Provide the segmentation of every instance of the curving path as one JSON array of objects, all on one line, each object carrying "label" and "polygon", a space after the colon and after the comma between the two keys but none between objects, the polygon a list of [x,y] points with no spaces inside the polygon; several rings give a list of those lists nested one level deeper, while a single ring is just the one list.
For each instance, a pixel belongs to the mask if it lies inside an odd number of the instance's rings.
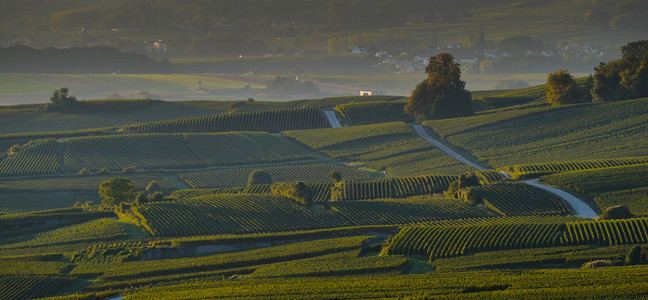
[{"label": "curving path", "polygon": [[587,218],[597,218],[599,215],[587,204],[578,198],[560,189],[551,187],[538,183],[537,183],[539,179],[534,179],[530,180],[526,180],[522,181],[522,182],[547,191],[559,196],[565,200],[572,208],[575,214],[580,217]]},{"label": "curving path", "polygon": [[324,111],[324,113],[328,120],[331,126],[331,127],[336,128],[342,127],[339,121],[336,116],[334,111]]},{"label": "curving path", "polygon": [[428,142],[431,143],[444,152],[448,155],[458,160],[463,163],[472,167],[478,170],[485,170],[487,169],[474,163],[468,160],[456,152],[430,136],[423,125],[413,125],[414,129],[419,136]]},{"label": "curving path", "polygon": [[[580,199],[560,189],[551,187],[538,183],[538,179],[531,180],[526,180],[522,182],[547,191],[559,196],[569,204],[576,216],[587,218],[597,218],[599,215],[587,204]],[[414,125],[413,128],[421,138],[431,143],[450,156],[478,170],[484,170],[486,169],[468,160],[456,152],[430,136],[423,125]],[[499,172],[507,178],[511,177],[503,172]]]}]

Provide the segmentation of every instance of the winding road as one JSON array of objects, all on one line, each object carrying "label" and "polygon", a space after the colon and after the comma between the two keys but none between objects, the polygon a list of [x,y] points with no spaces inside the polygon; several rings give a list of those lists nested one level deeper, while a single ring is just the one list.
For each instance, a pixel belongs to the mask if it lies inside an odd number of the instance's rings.
[{"label": "winding road", "polygon": [[[522,182],[547,191],[552,193],[560,197],[570,205],[575,215],[584,218],[597,218],[599,215],[587,204],[580,199],[560,189],[551,187],[538,183],[538,179],[521,181]],[[423,125],[413,125],[413,127],[419,136],[437,147],[448,155],[478,170],[484,170],[486,169],[468,160],[456,152],[430,136]],[[505,177],[510,178],[506,173],[501,172]]]},{"label": "winding road", "polygon": [[334,111],[324,111],[324,113],[328,120],[331,126],[331,127],[336,128],[342,127],[339,121],[336,116]]}]

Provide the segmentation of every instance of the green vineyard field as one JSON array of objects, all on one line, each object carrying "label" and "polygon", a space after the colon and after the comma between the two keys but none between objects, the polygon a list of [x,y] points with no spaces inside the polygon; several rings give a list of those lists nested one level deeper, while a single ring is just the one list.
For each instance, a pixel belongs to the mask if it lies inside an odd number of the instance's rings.
[{"label": "green vineyard field", "polygon": [[353,163],[366,166],[374,170],[383,171],[390,176],[410,176],[428,174],[456,174],[474,170],[451,157],[418,136],[412,128],[401,122],[388,123],[326,129],[291,131],[287,131],[283,133],[301,142],[334,158]]},{"label": "green vineyard field", "polygon": [[60,172],[75,173],[84,168],[95,172],[105,168],[114,171],[120,171],[126,168],[160,169],[165,168],[192,168],[210,165],[230,165],[279,162],[308,159],[314,157],[304,147],[282,137],[258,132],[199,134],[195,133],[179,134],[133,134],[68,138],[59,142],[52,139],[34,141],[26,145],[15,154],[5,156],[0,162],[0,173],[8,176],[21,175],[37,175],[52,174]]},{"label": "green vineyard field", "polygon": [[[501,167],[522,164],[545,163],[564,161],[585,160],[645,156],[648,145],[648,139],[645,139],[648,129],[645,125],[648,121],[648,98],[597,104],[584,104],[572,106],[561,106],[544,111],[540,108],[527,117],[518,117],[495,122],[485,121],[489,126],[480,125],[479,119],[486,118],[482,113],[476,116],[433,121],[425,123],[454,146],[470,150],[476,158],[494,167]],[[498,119],[499,113],[494,113],[493,118]]]},{"label": "green vineyard field", "polygon": [[392,198],[399,198],[417,195],[428,195],[436,193],[441,193],[448,188],[451,182],[457,180],[460,176],[452,175],[421,175],[421,176],[397,178],[390,178],[370,180],[354,180],[348,181],[346,180],[336,184],[333,194],[333,200],[356,200],[369,199]]},{"label": "green vineyard field", "polygon": [[4,213],[8,214],[23,213],[34,211],[48,210],[53,209],[71,207],[77,202],[85,203],[87,201],[95,201],[96,204],[100,199],[97,193],[87,192],[51,192],[45,193],[9,192],[0,190],[0,214]]},{"label": "green vineyard field", "polygon": [[349,103],[337,105],[335,108],[340,114],[346,123],[351,126],[402,121],[402,122],[411,123],[415,121],[412,116],[404,113],[405,102],[362,102],[360,103]]},{"label": "green vineyard field", "polygon": [[369,173],[352,168],[340,165],[324,164],[303,164],[301,165],[271,166],[272,167],[254,168],[226,169],[183,173],[179,175],[185,181],[194,188],[211,188],[228,187],[245,186],[250,173],[256,170],[262,170],[267,172],[271,175],[273,182],[292,182],[301,181],[313,183],[324,183],[332,181],[328,176],[331,172],[336,171],[342,175],[342,178],[355,179],[368,179],[372,177]]},{"label": "green vineyard field", "polygon": [[486,206],[505,216],[524,215],[564,215],[570,213],[570,207],[560,197],[548,192],[523,183],[497,183],[495,184],[489,184],[472,188],[471,193],[476,195],[483,200]]},{"label": "green vineyard field", "polygon": [[[172,193],[171,197],[178,199],[186,199],[209,195],[226,194],[271,194],[271,184],[260,184],[258,185],[254,185],[247,187],[213,188],[215,189],[199,189],[179,190]],[[323,202],[331,200],[331,188],[333,187],[333,183],[307,183],[313,194],[313,202]]]},{"label": "green vineyard field", "polygon": [[321,210],[312,210],[290,200],[263,194],[224,194],[206,196],[178,201],[141,204],[133,208],[134,213],[140,217],[144,226],[155,236],[177,236],[289,231],[352,226],[392,224],[402,224],[463,217],[482,217],[491,216],[487,212],[456,201],[440,199],[419,198],[398,200],[370,201],[350,201],[331,203],[329,209]]},{"label": "green vineyard field", "polygon": [[31,175],[39,175],[57,173],[61,167],[61,163],[58,156],[59,150],[59,143],[54,139],[45,139],[32,141],[22,146],[16,153],[0,156],[0,176]]},{"label": "green vineyard field", "polygon": [[648,157],[628,157],[630,158],[607,159],[603,159],[579,161],[574,161],[551,163],[544,163],[524,165],[516,165],[506,168],[502,168],[502,170],[508,173],[513,178],[519,179],[530,178],[537,178],[541,176],[564,172],[590,170],[596,169],[643,164],[648,163]]},{"label": "green vineyard field", "polygon": [[581,193],[597,193],[637,188],[648,186],[648,164],[614,167],[599,169],[576,171],[555,174],[541,177],[542,181],[549,184],[558,186],[577,191]]},{"label": "green vineyard field", "polygon": [[598,245],[605,246],[631,244],[639,244],[648,242],[648,219],[627,219],[623,220],[595,221],[560,223],[533,224],[512,222],[505,224],[458,225],[450,226],[413,226],[402,229],[392,240],[387,250],[388,254],[426,255],[432,260],[439,258],[458,256],[476,252],[514,249],[577,245]]},{"label": "green vineyard field", "polygon": [[482,225],[448,226],[406,227],[394,238],[386,251],[390,254],[425,255],[431,260],[447,257],[457,256],[481,251],[526,248],[560,246],[560,237],[564,230],[564,224],[518,224],[512,223],[501,225]]},{"label": "green vineyard field", "polygon": [[317,128],[325,128],[330,126],[320,110],[316,108],[297,108],[295,109],[284,109],[248,112],[217,115],[165,121],[150,123],[124,126],[121,131],[131,133],[174,133],[191,132],[195,133],[216,132],[241,131],[254,131],[277,132],[288,130],[310,129]]},{"label": "green vineyard field", "polygon": [[54,276],[40,276],[18,275],[13,275],[9,276],[0,276],[0,299],[14,300],[15,299],[33,299],[42,297],[51,296],[61,289],[65,286],[70,284],[74,281],[70,277]]}]

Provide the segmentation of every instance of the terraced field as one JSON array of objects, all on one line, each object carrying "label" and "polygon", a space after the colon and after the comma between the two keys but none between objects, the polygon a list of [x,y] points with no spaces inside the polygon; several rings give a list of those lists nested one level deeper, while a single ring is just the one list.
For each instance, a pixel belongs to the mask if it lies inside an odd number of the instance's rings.
[{"label": "terraced field", "polygon": [[476,157],[494,167],[519,164],[540,163],[574,160],[644,156],[648,147],[648,141],[643,137],[648,133],[648,129],[645,125],[648,120],[648,99],[638,99],[627,101],[599,104],[587,104],[554,108],[517,107],[509,109],[511,117],[498,120],[497,114],[493,114],[496,121],[492,121],[486,116],[487,112],[471,117],[432,121],[424,123],[441,136],[456,146],[470,150]]},{"label": "terraced field", "polygon": [[287,131],[283,133],[301,142],[334,158],[347,162],[363,165],[375,170],[383,170],[390,176],[409,176],[427,174],[455,174],[469,171],[473,168],[464,165],[422,139],[408,126],[403,123],[396,122],[392,123],[347,127],[325,129],[294,131]]},{"label": "terraced field", "polygon": [[231,195],[224,194],[206,196],[178,201],[151,203],[139,205],[133,208],[134,213],[141,218],[143,225],[155,236],[175,236],[244,233],[288,231],[347,226],[394,224],[402,224],[435,220],[458,218],[462,216],[483,217],[493,215],[488,212],[456,201],[423,197],[399,200],[365,201],[347,201],[328,204],[329,208],[324,210],[313,210],[289,200],[269,195],[249,194]]}]

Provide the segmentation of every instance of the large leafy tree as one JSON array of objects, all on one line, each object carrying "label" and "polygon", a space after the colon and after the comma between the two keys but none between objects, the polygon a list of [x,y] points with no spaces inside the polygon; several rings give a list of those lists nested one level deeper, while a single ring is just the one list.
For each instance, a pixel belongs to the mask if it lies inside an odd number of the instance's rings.
[{"label": "large leafy tree", "polygon": [[118,206],[120,203],[133,201],[137,194],[135,188],[130,179],[126,178],[116,177],[107,180],[100,184],[99,189],[99,193],[102,198],[102,204],[106,206],[113,207]]},{"label": "large leafy tree", "polygon": [[454,57],[448,53],[441,53],[435,57],[431,57],[430,61],[425,70],[428,75],[428,78],[419,83],[413,91],[405,108],[405,112],[414,116],[418,123],[425,120],[457,117],[471,115],[473,114],[471,96],[470,92],[465,89],[465,82],[461,80],[461,74],[460,65],[454,61]]},{"label": "large leafy tree", "polygon": [[595,69],[595,73],[593,77],[593,87],[591,90],[591,94],[595,102],[613,101],[644,97],[648,97],[648,41],[636,41],[628,44],[622,47],[622,58],[618,60],[599,64]]},{"label": "large leafy tree", "polygon": [[581,102],[581,98],[579,92],[577,84],[573,76],[566,70],[561,70],[549,74],[547,81],[546,95],[548,102],[553,105],[570,104]]}]

